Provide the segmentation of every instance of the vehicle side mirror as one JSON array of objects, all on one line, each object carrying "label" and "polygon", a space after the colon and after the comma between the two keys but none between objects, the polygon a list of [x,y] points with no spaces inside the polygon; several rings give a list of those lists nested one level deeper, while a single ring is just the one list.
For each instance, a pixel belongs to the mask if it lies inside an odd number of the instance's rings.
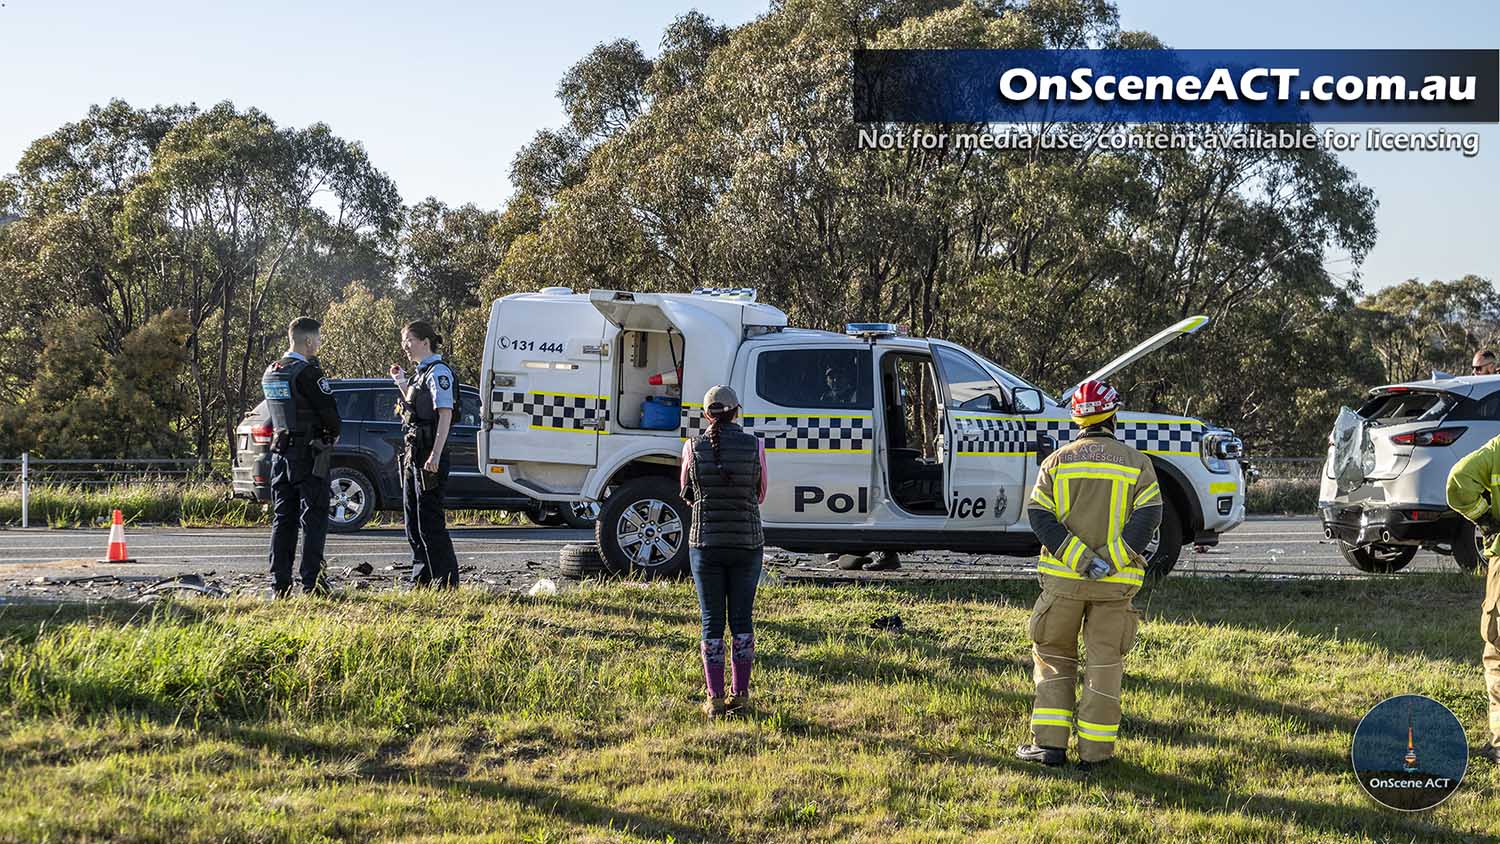
[{"label": "vehicle side mirror", "polygon": [[1042,412],[1043,406],[1043,397],[1039,390],[1032,388],[1018,388],[1013,391],[1012,397],[1016,412],[1023,414],[1033,414]]}]

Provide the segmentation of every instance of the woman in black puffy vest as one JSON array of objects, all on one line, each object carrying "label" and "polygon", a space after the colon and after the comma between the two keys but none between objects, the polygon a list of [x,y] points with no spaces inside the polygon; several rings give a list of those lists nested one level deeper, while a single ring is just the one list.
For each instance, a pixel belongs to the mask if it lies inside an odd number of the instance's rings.
[{"label": "woman in black puffy vest", "polygon": [[[759,507],[766,494],[765,450],[761,441],[734,422],[739,410],[739,400],[731,388],[722,385],[711,388],[704,397],[704,415],[710,421],[706,432],[684,444],[681,476],[682,498],[691,505],[690,563],[702,614],[701,653],[707,689],[706,714],[713,719],[748,705],[750,677],[755,648],[752,615],[755,592],[762,568],[763,538]],[[725,695],[726,619],[733,636],[727,650],[732,671],[729,695]]]}]

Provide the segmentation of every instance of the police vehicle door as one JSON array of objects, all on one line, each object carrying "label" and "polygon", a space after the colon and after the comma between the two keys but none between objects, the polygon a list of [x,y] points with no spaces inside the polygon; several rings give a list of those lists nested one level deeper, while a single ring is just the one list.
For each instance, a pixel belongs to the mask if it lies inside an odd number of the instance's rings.
[{"label": "police vehicle door", "polygon": [[486,353],[486,409],[492,418],[482,456],[497,463],[526,461],[591,466],[596,463],[599,435],[607,430],[608,404],[601,392],[602,353],[606,323],[582,297],[533,294],[498,299],[491,316]]},{"label": "police vehicle door", "polygon": [[754,395],[741,396],[745,428],[761,437],[766,447],[768,488],[761,510],[764,522],[782,524],[867,525],[871,520],[871,488],[874,469],[874,383],[873,356],[869,345],[854,342],[832,346],[773,346],[754,351],[745,385],[754,387]]},{"label": "police vehicle door", "polygon": [[1017,522],[1024,513],[1026,465],[1026,424],[1023,418],[1010,412],[1007,392],[969,354],[957,347],[932,342],[931,347],[937,364],[944,402],[944,453],[948,530],[1003,529]]}]

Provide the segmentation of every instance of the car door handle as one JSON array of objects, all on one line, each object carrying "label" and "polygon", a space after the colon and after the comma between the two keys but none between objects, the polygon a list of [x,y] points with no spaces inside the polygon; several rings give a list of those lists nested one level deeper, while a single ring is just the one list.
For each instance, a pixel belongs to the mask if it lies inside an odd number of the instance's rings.
[{"label": "car door handle", "polygon": [[766,425],[758,424],[752,427],[753,432],[764,433],[784,433],[793,430],[793,427],[788,425]]}]

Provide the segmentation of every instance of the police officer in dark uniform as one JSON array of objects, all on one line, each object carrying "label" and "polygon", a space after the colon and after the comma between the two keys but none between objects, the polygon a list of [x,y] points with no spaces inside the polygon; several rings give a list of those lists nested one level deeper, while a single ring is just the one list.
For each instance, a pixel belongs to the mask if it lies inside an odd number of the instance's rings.
[{"label": "police officer in dark uniform", "polygon": [[441,339],[427,322],[416,321],[402,328],[401,346],[416,369],[409,375],[397,364],[389,370],[401,393],[405,447],[401,462],[405,532],[413,552],[412,580],[415,585],[451,588],[458,586],[458,563],[447,528],[443,500],[450,472],[450,459],[445,447],[455,411],[457,384],[452,371],[437,351]]},{"label": "police officer in dark uniform", "polygon": [[328,591],[323,574],[330,494],[327,478],[333,443],[340,434],[340,420],[328,381],[315,357],[321,342],[319,321],[308,317],[298,317],[288,327],[290,349],[264,371],[261,384],[274,428],[270,459],[273,512],[270,559],[273,588],[279,598],[289,594],[292,587],[292,567],[300,527],[303,543],[299,576],[304,592],[319,593]]}]

